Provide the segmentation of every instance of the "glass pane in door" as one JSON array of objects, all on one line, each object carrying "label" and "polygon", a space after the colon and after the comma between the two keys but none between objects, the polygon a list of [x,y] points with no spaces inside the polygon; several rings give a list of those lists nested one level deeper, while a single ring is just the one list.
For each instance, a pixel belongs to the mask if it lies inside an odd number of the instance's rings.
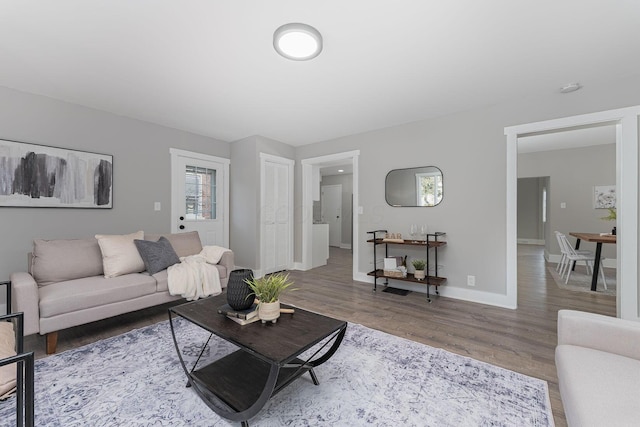
[{"label": "glass pane in door", "polygon": [[216,219],[216,170],[205,168],[187,165],[185,173],[185,216],[187,220],[209,220]]}]

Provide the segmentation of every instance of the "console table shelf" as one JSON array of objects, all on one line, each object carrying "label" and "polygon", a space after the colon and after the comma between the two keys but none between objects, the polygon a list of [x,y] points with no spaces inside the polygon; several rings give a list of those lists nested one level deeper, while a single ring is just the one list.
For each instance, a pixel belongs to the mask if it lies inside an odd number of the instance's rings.
[{"label": "console table shelf", "polygon": [[377,261],[377,252],[376,247],[379,245],[385,245],[385,257],[389,257],[389,245],[411,246],[424,248],[426,255],[426,273],[430,271],[430,263],[429,250],[433,248],[433,252],[435,267],[433,276],[428,275],[423,279],[416,279],[413,274],[407,273],[407,277],[398,277],[385,275],[383,269],[375,269],[367,274],[374,277],[374,286],[373,290],[376,291],[378,279],[385,279],[384,285],[388,286],[390,280],[418,283],[427,286],[427,300],[431,303],[430,292],[430,285],[435,286],[435,293],[439,295],[438,287],[444,284],[447,279],[443,277],[438,276],[438,250],[448,243],[439,239],[447,233],[441,232],[427,234],[425,241],[392,239],[386,239],[378,237],[378,233],[387,233],[387,230],[375,230],[367,233],[373,235],[373,238],[366,241],[372,243],[374,248],[374,266]]}]

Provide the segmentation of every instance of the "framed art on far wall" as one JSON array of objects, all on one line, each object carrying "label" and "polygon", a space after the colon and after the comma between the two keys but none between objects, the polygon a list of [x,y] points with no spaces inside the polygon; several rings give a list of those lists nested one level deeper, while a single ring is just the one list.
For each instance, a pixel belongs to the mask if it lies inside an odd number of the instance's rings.
[{"label": "framed art on far wall", "polygon": [[110,209],[113,205],[113,156],[0,139],[0,207],[54,207]]},{"label": "framed art on far wall", "polygon": [[609,185],[607,186],[594,186],[594,209],[601,209],[616,208],[616,185]]}]

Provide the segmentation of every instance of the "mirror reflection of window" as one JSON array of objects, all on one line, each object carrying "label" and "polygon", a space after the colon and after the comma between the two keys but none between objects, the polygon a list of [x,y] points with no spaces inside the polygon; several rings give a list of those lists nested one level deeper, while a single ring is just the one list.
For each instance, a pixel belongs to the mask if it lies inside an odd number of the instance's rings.
[{"label": "mirror reflection of window", "polygon": [[416,183],[417,206],[435,206],[442,199],[442,175],[439,171],[437,171],[426,173],[415,173]]},{"label": "mirror reflection of window", "polygon": [[387,175],[385,181],[385,199],[388,204],[395,207],[430,207],[438,205],[443,200],[443,175],[441,170],[434,166],[421,167],[391,170]]}]

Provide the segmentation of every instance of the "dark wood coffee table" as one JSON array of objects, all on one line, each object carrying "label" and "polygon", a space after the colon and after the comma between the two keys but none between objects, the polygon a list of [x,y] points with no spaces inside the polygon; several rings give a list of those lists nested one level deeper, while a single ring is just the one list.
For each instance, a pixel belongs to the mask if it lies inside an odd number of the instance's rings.
[{"label": "dark wood coffee table", "polygon": [[[240,325],[218,313],[217,308],[226,303],[226,293],[216,296],[183,304],[169,309],[169,317],[174,344],[182,366],[188,379],[188,383],[214,412],[227,419],[242,422],[242,426],[248,426],[248,420],[257,414],[271,397],[308,371],[315,385],[320,385],[313,369],[328,360],[339,347],[346,331],[346,322],[296,308],[294,314],[282,314],[276,324],[256,322],[246,325]],[[213,335],[237,345],[238,350],[205,366],[198,366],[199,358],[191,368],[187,367],[179,347],[174,324],[174,316],[179,316],[211,333],[208,340],[202,346],[202,352]],[[305,360],[299,359],[299,355],[325,339],[324,345]]]}]

